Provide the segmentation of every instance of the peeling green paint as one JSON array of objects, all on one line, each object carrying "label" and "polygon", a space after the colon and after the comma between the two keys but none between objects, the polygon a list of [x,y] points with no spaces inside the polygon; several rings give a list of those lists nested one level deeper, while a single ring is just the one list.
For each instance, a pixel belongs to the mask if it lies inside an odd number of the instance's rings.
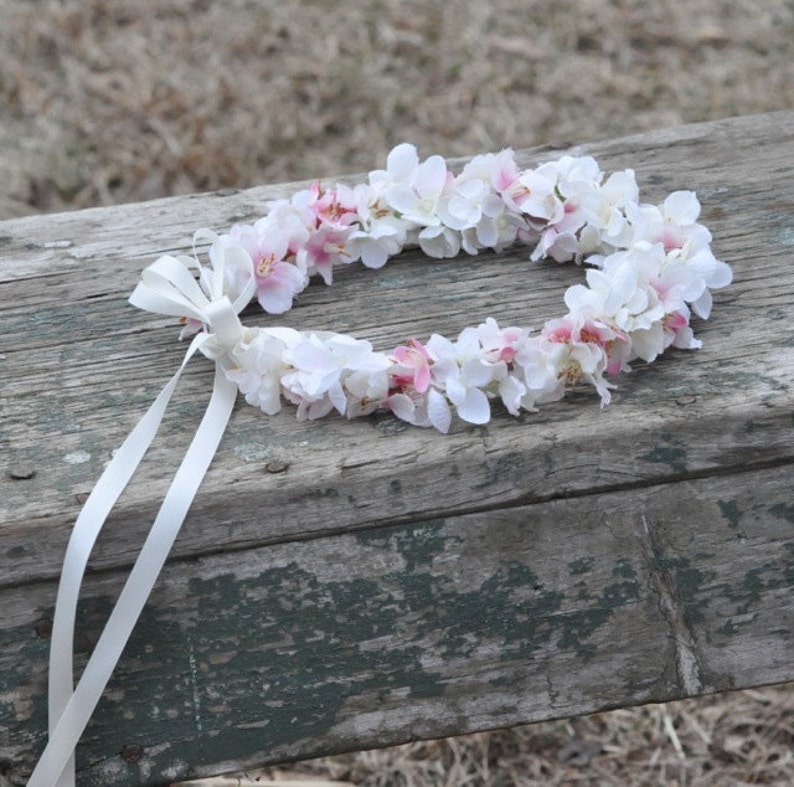
[{"label": "peeling green paint", "polygon": [[[195,759],[219,760],[245,756],[263,730],[228,729],[228,723],[251,717],[252,705],[267,703],[267,745],[275,747],[299,738],[322,738],[332,726],[347,699],[359,693],[382,688],[407,689],[412,696],[440,696],[444,687],[433,672],[423,668],[421,643],[387,652],[373,644],[384,635],[399,630],[405,615],[405,599],[374,581],[361,578],[343,582],[320,583],[314,575],[294,563],[240,582],[230,576],[191,581],[191,592],[203,599],[217,599],[199,609],[200,629],[193,633],[201,638],[195,645],[197,662],[204,665],[212,653],[227,649],[229,637],[237,637],[236,654],[223,668],[227,690],[224,700],[224,734],[217,744],[205,739]],[[249,685],[253,676],[258,676],[262,695],[252,697],[249,690],[236,693],[230,676],[241,675]],[[351,673],[350,662],[355,662],[356,683],[344,678]],[[413,592],[406,582],[400,590],[404,593]],[[219,602],[230,614],[218,614]]]},{"label": "peeling green paint", "polygon": [[[147,683],[144,703],[123,695],[101,703],[82,748],[81,764],[100,756],[95,742],[116,738],[119,751],[124,744],[138,744],[161,772],[170,767],[175,778],[189,778],[189,763],[240,759],[261,746],[263,736],[273,749],[296,740],[325,740],[348,703],[375,691],[387,704],[401,697],[426,698],[443,697],[449,690],[446,677],[427,665],[473,658],[484,643],[496,648],[502,659],[528,664],[535,652],[564,648],[587,660],[597,655],[597,644],[589,639],[607,623],[615,607],[641,598],[640,584],[628,577],[630,567],[618,564],[616,574],[624,578],[566,612],[566,591],[551,586],[528,565],[509,558],[478,585],[462,591],[453,574],[437,570],[437,558],[460,546],[461,539],[440,520],[406,528],[395,527],[355,536],[355,542],[400,553],[404,566],[376,580],[356,575],[341,581],[322,580],[298,562],[271,568],[242,579],[231,574],[190,579],[187,594],[198,604],[190,620],[170,620],[168,611],[145,610],[127,650],[135,656],[121,664],[110,688]],[[94,632],[109,611],[110,600],[91,601],[80,613]],[[134,741],[122,739],[130,707],[147,719]],[[177,740],[179,745],[155,753],[153,746],[160,740]],[[388,634],[401,645],[387,650],[380,644]],[[135,765],[126,766],[134,782]],[[247,725],[252,718],[265,720],[260,724]]]},{"label": "peeling green paint", "polygon": [[595,561],[593,557],[589,556],[587,557],[578,558],[568,564],[571,575],[580,575],[589,572],[593,568]]},{"label": "peeling green paint", "polygon": [[736,502],[734,501],[728,501],[718,500],[717,503],[722,515],[729,523],[732,528],[738,528],[741,521],[741,513]]},{"label": "peeling green paint", "polygon": [[592,603],[586,608],[562,615],[555,618],[560,634],[557,645],[563,650],[573,650],[581,659],[590,660],[596,653],[595,647],[585,641],[610,620],[615,608],[640,599],[642,594],[641,584],[635,581],[623,581],[606,586],[597,597],[587,596]]},{"label": "peeling green paint", "polygon": [[611,607],[620,606],[631,601],[641,598],[641,585],[635,581],[624,581],[609,585],[604,589],[601,595],[601,602]]},{"label": "peeling green paint", "polygon": [[421,566],[431,566],[434,557],[443,551],[448,538],[455,538],[451,536],[445,536],[444,531],[445,524],[443,520],[433,520],[424,523],[420,526],[416,526],[403,530],[394,531],[389,542],[405,560],[405,570],[410,572]]},{"label": "peeling green paint", "polygon": [[784,519],[788,522],[794,524],[794,504],[779,503],[770,507],[769,511],[777,517]]},{"label": "peeling green paint", "polygon": [[305,497],[314,499],[329,498],[335,498],[339,497],[339,490],[335,488],[326,488],[322,489],[319,489],[308,491]]},{"label": "peeling green paint", "polygon": [[[20,686],[31,686],[31,676],[29,672],[31,665],[46,663],[49,653],[49,639],[35,635],[34,623],[11,628],[0,628],[0,654],[13,654],[13,658],[5,661],[4,666],[0,671],[0,694],[9,697],[19,696]],[[47,736],[46,680],[42,674],[39,680],[40,692],[32,694],[29,714],[25,711],[21,724],[14,724],[18,711],[15,702],[0,701],[0,729],[11,737],[2,741],[7,745],[24,746],[37,757],[44,748]],[[43,609],[37,617],[52,619],[53,609]]]},{"label": "peeling green paint", "polygon": [[377,411],[369,417],[369,421],[378,431],[384,435],[394,435],[405,431],[410,427],[407,423],[397,418],[390,413],[386,414],[382,414]]},{"label": "peeling green paint", "polygon": [[589,592],[587,583],[582,581],[575,584],[574,587],[576,590],[575,598],[578,600],[588,600],[592,598],[592,594]]},{"label": "peeling green paint", "polygon": [[[780,567],[776,564],[768,563],[757,568],[751,569],[745,573],[742,583],[742,587],[757,599],[762,591],[784,587],[787,583],[785,577],[778,572]],[[768,578],[764,579],[763,574],[770,574]]]},{"label": "peeling green paint", "polygon": [[[232,690],[224,699],[224,729],[233,714],[243,717],[250,704],[276,700],[278,705],[268,709],[267,742],[274,747],[299,737],[323,737],[330,730],[347,699],[359,693],[391,686],[415,697],[436,697],[445,694],[445,682],[422,662],[427,647],[436,659],[464,658],[472,652],[483,638],[495,641],[504,653],[524,658],[550,639],[557,624],[546,622],[559,609],[564,594],[553,591],[541,591],[519,600],[515,590],[535,587],[539,579],[524,565],[514,564],[493,575],[476,590],[459,592],[449,576],[432,574],[431,563],[447,544],[437,524],[403,540],[400,533],[391,534],[390,543],[395,544],[411,567],[388,576],[386,584],[358,578],[343,582],[322,583],[296,564],[270,570],[242,583],[230,577],[191,581],[191,595],[212,600],[211,608],[200,608],[201,639],[193,643],[200,669],[219,642],[225,650],[229,636],[238,636],[237,655],[224,666],[227,686],[230,675],[262,674],[263,696],[236,696]],[[223,751],[212,752],[213,742],[204,739],[200,758],[230,758],[246,751],[246,731],[225,729],[222,743]],[[386,651],[370,645],[388,633],[397,634],[405,644],[400,650]],[[352,659],[355,663],[356,683],[345,679]]]},{"label": "peeling green paint", "polygon": [[755,613],[754,614],[738,619],[732,617],[726,620],[723,625],[716,629],[717,633],[727,636],[735,636],[743,627],[754,626],[759,614]]},{"label": "peeling green paint", "polygon": [[[622,622],[654,614],[657,599],[648,591],[647,565],[624,551],[569,551],[559,560],[553,540],[513,551],[514,537],[502,529],[486,567],[478,561],[484,540],[494,537],[491,528],[468,529],[468,518],[379,527],[342,537],[349,547],[350,568],[340,571],[317,559],[326,553],[315,542],[274,549],[269,567],[249,566],[238,574],[231,560],[226,574],[203,575],[199,565],[178,595],[187,602],[178,615],[171,607],[147,607],[80,747],[78,761],[83,773],[129,744],[143,747],[141,763],[131,765],[112,755],[120,774],[113,784],[138,782],[144,761],[155,775],[170,771],[173,779],[190,778],[192,765],[245,758],[252,752],[300,744],[302,753],[311,756],[311,740],[327,751],[330,731],[357,709],[386,710],[407,701],[440,699],[450,708],[471,687],[450,678],[459,664],[472,664],[491,685],[515,686],[514,670],[532,670],[538,655],[559,654],[562,659],[585,664],[603,657],[604,643],[622,635]],[[719,570],[726,583],[717,585],[712,554],[666,556],[661,550],[648,563],[668,581],[689,622],[707,621],[704,637],[744,636],[766,594],[794,581],[794,544],[790,544],[785,580],[779,558],[737,575]],[[651,676],[623,664],[619,678],[637,696],[649,697],[673,680],[667,651],[661,668]],[[80,605],[83,662],[112,604],[105,598]],[[47,720],[44,695],[36,701],[35,724],[41,745]],[[45,660],[47,643],[27,632],[32,647],[41,651],[33,662]],[[380,557],[381,571],[364,563]],[[708,677],[711,685],[723,685],[721,676]],[[522,520],[510,525],[520,532]],[[102,783],[85,779],[87,787]]]},{"label": "peeling green paint", "polygon": [[673,471],[677,473],[682,473],[687,471],[687,453],[685,447],[674,445],[659,445],[647,453],[640,455],[640,458],[652,463],[663,464],[667,466]]},{"label": "peeling green paint", "polygon": [[557,644],[560,649],[574,651],[576,655],[586,661],[591,660],[596,653],[595,645],[586,643],[585,640],[604,625],[612,615],[612,610],[606,607],[597,606],[565,615],[559,638]]},{"label": "peeling green paint", "polygon": [[630,561],[624,558],[617,561],[612,571],[612,575],[616,577],[622,577],[628,579],[634,579],[637,575]]}]

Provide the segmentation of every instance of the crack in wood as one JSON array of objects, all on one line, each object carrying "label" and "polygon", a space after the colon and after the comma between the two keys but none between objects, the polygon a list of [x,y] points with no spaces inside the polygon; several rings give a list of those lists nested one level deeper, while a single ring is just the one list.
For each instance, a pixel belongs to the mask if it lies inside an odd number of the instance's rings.
[{"label": "crack in wood", "polygon": [[681,592],[675,569],[666,556],[658,535],[647,516],[641,515],[641,526],[639,530],[639,538],[648,564],[650,588],[657,593],[659,610],[669,626],[675,651],[676,674],[678,683],[686,696],[694,696],[703,692],[703,686],[700,675],[700,666],[694,634],[681,599]]}]

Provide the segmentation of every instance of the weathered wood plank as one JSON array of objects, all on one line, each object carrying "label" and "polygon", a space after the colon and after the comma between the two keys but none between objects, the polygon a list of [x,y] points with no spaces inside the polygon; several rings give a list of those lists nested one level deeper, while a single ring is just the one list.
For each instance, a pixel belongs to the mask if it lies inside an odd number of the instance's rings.
[{"label": "weathered wood plank", "polygon": [[[791,633],[794,620],[791,479],[788,467],[716,479],[710,478],[645,488],[579,498],[382,528],[173,563],[167,568],[79,752],[82,785],[130,784],[211,773],[229,761],[255,763],[501,726],[632,703],[656,701],[791,678]],[[14,611],[0,629],[0,673],[11,680],[12,726],[0,729],[17,742],[16,762],[27,762],[43,742],[44,708],[40,698],[47,641],[33,634],[32,622],[49,612],[54,587],[46,584],[0,591],[1,608]],[[82,610],[82,651],[96,638],[118,587],[117,574],[92,577]],[[139,753],[136,763],[124,762],[122,751]]]},{"label": "weathered wood plank", "polygon": [[[698,189],[705,203],[705,221],[716,232],[716,249],[736,267],[738,283],[720,295],[713,320],[699,328],[706,342],[705,351],[673,358],[622,381],[618,406],[598,415],[594,407],[563,404],[526,419],[519,429],[510,419],[501,419],[482,432],[461,426],[445,441],[413,429],[395,436],[389,423],[332,423],[298,425],[290,411],[269,420],[243,406],[236,414],[227,439],[195,505],[192,520],[218,520],[212,503],[220,497],[229,522],[223,542],[232,548],[335,527],[349,527],[420,513],[432,516],[444,456],[458,457],[458,481],[443,499],[441,513],[481,504],[493,505],[668,477],[676,470],[657,458],[655,430],[663,423],[671,446],[686,445],[686,471],[696,473],[749,461],[770,462],[788,455],[788,441],[776,418],[774,404],[785,405],[792,367],[790,306],[794,287],[786,232],[791,231],[792,184],[785,165],[792,147],[791,114],[766,118],[713,124],[590,147],[607,168],[634,165],[650,199],[687,184]],[[1,271],[3,315],[3,436],[10,462],[34,462],[41,471],[26,484],[3,482],[4,538],[15,559],[3,581],[55,577],[75,512],[106,461],[181,358],[172,321],[138,313],[125,302],[144,264],[163,251],[187,245],[192,229],[204,222],[216,226],[251,213],[264,197],[290,190],[282,187],[229,197],[184,198],[160,203],[5,222],[0,236],[7,238]],[[573,268],[547,265],[532,269],[527,291],[516,296],[516,277],[526,253],[514,252],[484,262],[467,258],[431,264],[403,258],[376,274],[358,269],[341,270],[336,287],[313,286],[281,323],[348,330],[386,346],[409,335],[427,336],[432,330],[453,334],[476,316],[537,325],[561,311],[561,291],[582,275]],[[165,429],[170,444],[159,449],[115,514],[118,541],[97,551],[97,568],[133,560],[146,526],[146,501],[166,487],[173,440],[184,439],[197,421],[211,377],[209,365],[195,364]],[[506,455],[524,453],[528,472],[483,494],[482,488],[494,474],[488,455]],[[214,547],[216,532],[188,526],[175,554],[192,555]],[[261,499],[262,469],[268,456],[290,462],[290,472],[273,485],[284,491]],[[722,441],[722,414],[728,422],[764,419],[763,428]],[[628,458],[612,435],[621,428],[643,432],[640,450]],[[305,487],[335,489],[308,518],[301,513]],[[687,438],[692,418],[716,418],[703,443]],[[580,463],[580,434],[585,423],[600,462]],[[383,492],[397,480],[404,488],[399,511]],[[694,407],[675,404],[681,395],[699,397]],[[760,397],[774,407],[756,413]],[[377,480],[349,467],[370,468]],[[234,478],[235,495],[223,494]],[[553,446],[554,469],[546,466]],[[253,504],[263,516],[251,519]],[[727,150],[734,163],[724,167]]]},{"label": "weathered wood plank", "polygon": [[[482,429],[457,424],[449,437],[409,428],[388,417],[298,424],[289,410],[271,419],[240,405],[173,552],[173,559],[80,751],[85,783],[120,784],[218,770],[224,744],[231,760],[254,762],[455,732],[794,677],[791,649],[791,487],[794,349],[794,112],[693,126],[585,146],[608,169],[634,167],[647,200],[681,187],[697,189],[719,254],[735,268],[736,282],[718,295],[713,319],[696,327],[705,349],[671,356],[622,380],[615,405],[602,412],[588,393],[515,420],[504,414]],[[0,486],[0,638],[0,756],[20,779],[44,740],[46,629],[66,540],[80,505],[109,457],[182,358],[171,321],[136,312],[125,304],[143,266],[165,251],[187,248],[194,227],[220,228],[258,213],[264,200],[293,191],[293,185],[0,222],[0,431],[4,468]],[[502,323],[537,324],[561,311],[561,293],[582,271],[550,264],[528,267],[521,250],[430,264],[409,253],[377,273],[351,268],[340,272],[333,289],[313,285],[281,324],[332,328],[372,339],[380,347],[435,331],[451,334],[490,313]],[[187,372],[159,441],[110,520],[90,565],[96,573],[86,590],[84,643],[91,642],[203,409],[211,382],[210,365],[195,362]],[[138,765],[126,765],[116,754],[129,741],[145,747]],[[527,151],[524,163],[558,156],[560,151]],[[486,598],[501,605],[497,615],[485,615]],[[634,575],[612,574],[621,559]],[[527,289],[517,293],[517,276],[527,274]],[[654,535],[641,538],[642,514]],[[637,596],[619,595],[625,579]],[[323,649],[312,653],[312,631]],[[251,701],[266,684],[267,699]]]}]

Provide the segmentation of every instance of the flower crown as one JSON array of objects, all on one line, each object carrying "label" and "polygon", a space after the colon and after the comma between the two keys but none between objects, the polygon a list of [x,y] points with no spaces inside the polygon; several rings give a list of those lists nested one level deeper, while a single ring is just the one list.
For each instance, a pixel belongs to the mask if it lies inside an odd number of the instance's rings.
[{"label": "flower crown", "polygon": [[[455,176],[440,155],[420,162],[414,145],[401,144],[389,153],[385,170],[370,171],[367,184],[323,188],[319,183],[268,205],[267,215],[252,224],[238,225],[222,236],[204,228],[195,235],[193,256],[163,256],[147,269],[129,301],[142,308],[183,317],[187,323],[182,336],[201,331],[213,337],[201,350],[216,361],[249,402],[271,415],[281,410],[282,397],[296,405],[298,419],[319,418],[334,410],[352,419],[383,407],[409,423],[449,431],[453,409],[466,423],[483,424],[490,420],[490,398],[499,398],[511,415],[563,397],[567,389],[582,383],[593,385],[605,406],[611,398],[609,377],[628,370],[633,359],[651,362],[670,346],[691,349],[702,346],[690,327],[690,308],[703,319],[710,315],[711,291],[731,282],[731,269],[711,253],[711,233],[697,221],[701,207],[693,191],[674,191],[659,205],[642,204],[632,169],[604,177],[593,157],[569,157],[521,171],[511,150],[475,157]],[[285,313],[315,274],[331,285],[334,266],[360,261],[368,268],[379,268],[410,245],[435,258],[502,249],[517,243],[535,245],[529,259],[587,262],[586,284],[571,286],[564,295],[567,315],[548,321],[536,335],[517,327],[500,328],[493,318],[462,331],[454,341],[434,333],[425,344],[415,338],[389,352],[374,352],[371,343],[340,333],[299,331],[283,327],[243,327],[236,316],[254,295],[265,312]],[[208,240],[211,268],[197,262],[195,244]],[[211,317],[206,307],[225,299],[230,306]],[[198,285],[185,272],[198,272]]]},{"label": "flower crown", "polygon": [[[334,410],[351,418],[384,407],[408,423],[449,431],[453,410],[467,423],[488,423],[491,398],[498,397],[512,415],[561,398],[569,388],[584,383],[594,386],[604,404],[609,403],[610,376],[629,369],[633,359],[651,362],[668,347],[699,348],[690,326],[690,309],[705,319],[711,311],[711,290],[729,284],[732,270],[711,253],[711,233],[696,221],[701,207],[692,191],[675,191],[658,206],[643,204],[631,169],[605,177],[592,157],[566,157],[533,169],[519,170],[511,150],[475,157],[455,176],[440,155],[419,162],[415,147],[403,143],[390,152],[385,170],[370,172],[367,184],[324,189],[318,184],[269,205],[268,214],[251,225],[238,225],[222,236],[203,229],[194,235],[194,256],[162,256],[144,270],[130,301],[139,308],[184,319],[183,335],[194,335],[183,362],[111,459],[80,512],[66,551],[53,621],[49,678],[49,740],[28,783],[33,787],[73,787],[76,778],[73,751],[119,659],[220,442],[240,391],[267,414],[280,411],[282,398],[297,405],[298,418],[318,418]],[[524,328],[500,328],[494,318],[463,330],[454,341],[435,334],[424,344],[415,338],[387,353],[374,351],[370,343],[340,333],[299,331],[284,327],[244,327],[238,316],[254,296],[268,313],[284,313],[315,273],[331,284],[334,266],[357,261],[376,269],[407,246],[417,245],[432,258],[502,249],[517,243],[535,244],[529,260],[587,261],[586,283],[572,286],[565,292],[566,315],[547,322],[536,335]],[[107,517],[153,441],[186,363],[199,350],[217,363],[209,404],[105,627],[76,687],[73,683],[73,646],[79,590],[92,549]],[[195,246],[209,241],[209,267],[198,262]]]}]

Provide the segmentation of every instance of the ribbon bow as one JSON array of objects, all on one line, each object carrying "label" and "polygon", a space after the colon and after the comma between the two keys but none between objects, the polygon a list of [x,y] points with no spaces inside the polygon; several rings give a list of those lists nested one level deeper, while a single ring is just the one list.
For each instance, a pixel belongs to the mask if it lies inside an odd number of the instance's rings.
[{"label": "ribbon bow", "polygon": [[[220,360],[242,339],[243,327],[237,315],[252,298],[255,286],[252,262],[247,252],[239,247],[224,247],[214,233],[204,232],[195,235],[194,240],[211,240],[211,269],[202,267],[195,258],[163,256],[143,271],[142,279],[129,299],[131,304],[148,311],[198,321],[204,329],[194,337],[179,368],[112,458],[89,496],[75,523],[67,548],[56,600],[50,652],[49,685],[49,740],[31,776],[28,787],[75,787],[75,747],[101,696],[168,555],[229,421],[238,387],[225,376]],[[73,683],[73,647],[78,595],[90,554],[108,515],[150,447],[185,366],[198,349],[216,362],[214,386],[207,409],[163,502],[143,546],[76,687]],[[197,281],[190,269],[198,271]]]},{"label": "ribbon bow", "polygon": [[[242,332],[242,327],[237,316],[250,301],[255,290],[252,261],[244,249],[237,246],[223,246],[215,234],[204,229],[194,235],[194,249],[196,241],[206,239],[213,241],[209,254],[213,268],[206,268],[198,263],[196,257],[163,255],[144,270],[139,283],[129,298],[131,304],[146,311],[193,320],[205,326],[206,332],[212,334],[220,345],[230,351],[237,342]],[[237,293],[235,286],[241,278],[244,282]],[[197,281],[190,269],[198,271]]]}]

